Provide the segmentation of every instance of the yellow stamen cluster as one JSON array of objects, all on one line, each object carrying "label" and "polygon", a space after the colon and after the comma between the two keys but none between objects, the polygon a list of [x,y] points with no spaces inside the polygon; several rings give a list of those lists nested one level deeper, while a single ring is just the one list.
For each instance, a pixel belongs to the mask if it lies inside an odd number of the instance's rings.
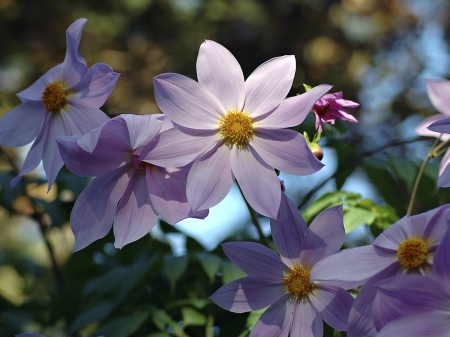
[{"label": "yellow stamen cluster", "polygon": [[403,268],[410,269],[416,268],[422,266],[427,259],[428,251],[427,247],[423,239],[419,238],[408,238],[399,245],[397,255],[398,260],[400,264]]},{"label": "yellow stamen cluster", "polygon": [[229,146],[235,145],[240,148],[245,148],[250,140],[253,136],[253,121],[251,117],[244,112],[231,110],[225,116],[220,119],[219,131],[223,138],[225,138],[226,144]]},{"label": "yellow stamen cluster", "polygon": [[42,99],[45,109],[49,112],[54,112],[58,111],[63,108],[66,103],[66,94],[62,84],[62,80],[56,80],[56,81],[46,86],[42,94]]},{"label": "yellow stamen cluster", "polygon": [[297,265],[292,268],[289,268],[289,272],[283,279],[287,293],[291,294],[295,298],[296,298],[308,295],[312,290],[315,285],[310,283],[310,272],[307,270]]}]

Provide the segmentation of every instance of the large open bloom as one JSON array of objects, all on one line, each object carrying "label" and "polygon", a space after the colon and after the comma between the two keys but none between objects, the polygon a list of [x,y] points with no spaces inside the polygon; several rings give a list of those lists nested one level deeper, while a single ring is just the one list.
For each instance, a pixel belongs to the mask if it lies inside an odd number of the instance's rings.
[{"label": "large open bloom", "polygon": [[[435,252],[446,232],[449,227],[450,205],[445,205],[424,213],[412,216],[405,216],[382,233],[373,243],[374,249],[372,253],[353,258],[347,258],[347,263],[361,268],[361,276],[369,263],[372,267],[372,275],[363,286],[356,299],[350,314],[347,335],[351,337],[368,336],[375,336],[377,332],[373,321],[372,308],[377,285],[380,281],[396,275],[405,274],[413,274],[430,275]],[[346,273],[346,267],[341,265],[342,272]]]},{"label": "large open bloom", "polygon": [[336,119],[340,119],[346,121],[355,123],[358,122],[355,117],[348,113],[344,108],[356,108],[360,106],[360,104],[352,101],[343,99],[343,95],[342,91],[339,92],[325,95],[316,102],[313,107],[313,112],[316,116],[316,120],[315,124],[317,131],[322,132],[322,124],[325,123],[334,124]]},{"label": "large open bloom", "polygon": [[379,331],[378,337],[384,337],[397,336],[401,337],[418,336],[436,337],[449,336],[450,326],[450,229],[446,234],[436,251],[430,276],[407,275],[394,277],[382,282],[377,285],[377,293],[372,310],[376,326]]},{"label": "large open bloom", "polygon": [[178,74],[169,73],[160,75],[154,78],[155,97],[160,109],[178,126],[161,136],[161,141],[152,156],[145,158],[153,161],[157,155],[161,166],[183,166],[195,160],[189,173],[187,185],[187,195],[189,202],[194,210],[207,209],[219,203],[228,194],[235,178],[239,184],[247,201],[257,212],[276,219],[280,203],[281,195],[278,179],[273,168],[295,175],[307,175],[318,171],[323,165],[310,151],[303,136],[297,132],[285,128],[296,126],[304,120],[314,103],[330,89],[330,85],[320,85],[301,95],[285,99],[292,85],[295,72],[295,56],[285,56],[274,58],[259,66],[245,81],[241,68],[232,54],[222,46],[212,41],[206,41],[201,45],[197,61],[197,72],[198,82]]},{"label": "large open bloom", "polygon": [[354,298],[344,290],[349,288],[347,282],[341,282],[336,275],[336,269],[333,264],[327,262],[327,258],[338,252],[344,242],[345,236],[341,206],[332,207],[321,212],[308,228],[302,218],[293,202],[283,194],[277,222],[271,219],[272,236],[280,256],[265,246],[255,243],[246,242],[224,243],[223,248],[227,256],[248,275],[223,286],[211,296],[212,300],[222,308],[237,313],[259,310],[270,306],[255,324],[250,336],[312,336],[323,336],[322,319],[337,330],[346,330],[348,317]]},{"label": "large open bloom", "polygon": [[122,115],[108,121],[100,127],[82,136],[62,137],[57,138],[60,151],[64,162],[70,171],[81,176],[92,176],[96,177],[82,192],[77,198],[70,217],[70,223],[76,239],[74,252],[107,235],[114,223],[115,246],[119,248],[142,237],[149,232],[156,223],[160,214],[167,222],[173,224],[187,217],[205,218],[209,211],[193,212],[187,202],[185,189],[188,168],[165,168],[142,161],[141,157],[152,150],[158,141],[160,131],[173,125],[163,121],[164,115]]},{"label": "large open bloom", "polygon": [[109,96],[117,81],[119,74],[113,72],[109,66],[103,63],[97,63],[88,69],[86,63],[79,50],[79,44],[83,27],[87,21],[86,19],[77,19],[67,30],[67,49],[64,62],[51,69],[28,88],[17,94],[22,104],[13,109],[0,119],[0,144],[13,147],[22,146],[34,141],[19,175],[11,181],[11,189],[19,182],[22,176],[36,168],[42,159],[44,169],[48,179],[50,188],[63,165],[63,161],[59,153],[55,139],[58,135],[78,135],[85,134],[108,120],[107,116],[99,109]]}]

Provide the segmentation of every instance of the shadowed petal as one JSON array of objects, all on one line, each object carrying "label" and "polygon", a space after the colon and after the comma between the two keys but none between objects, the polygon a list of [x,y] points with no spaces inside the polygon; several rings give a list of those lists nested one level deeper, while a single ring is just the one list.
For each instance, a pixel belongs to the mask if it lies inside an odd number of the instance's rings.
[{"label": "shadowed petal", "polygon": [[[439,170],[439,176],[437,184],[438,187],[450,187],[450,150],[447,150],[440,163]],[[447,136],[450,138],[450,135]]]},{"label": "shadowed petal", "polygon": [[261,130],[255,131],[255,135],[250,144],[267,164],[289,174],[296,175],[308,175],[317,172],[324,166],[314,155],[309,148],[303,136],[299,133],[295,131],[286,129],[268,130]]},{"label": "shadowed petal", "polygon": [[154,78],[154,84],[155,98],[158,105],[165,115],[174,122],[182,126],[195,129],[212,130],[218,130],[219,126],[219,120],[226,112],[219,101],[210,93],[204,89],[200,84],[193,80],[182,75],[170,73],[165,73]]},{"label": "shadowed petal", "polygon": [[332,254],[337,253],[344,243],[345,237],[345,231],[343,223],[343,214],[342,205],[338,205],[326,209],[317,215],[309,227],[309,230],[306,234],[302,244],[302,250],[300,258],[300,265],[306,265],[313,266],[322,259]]},{"label": "shadowed petal", "polygon": [[218,289],[210,298],[214,302],[219,306],[226,310],[237,313],[259,310],[273,304],[286,294],[286,292],[283,286],[276,284],[269,284],[256,281],[249,277],[244,277],[231,282]]},{"label": "shadowed petal", "polygon": [[441,133],[450,133],[450,119],[447,115],[446,118],[440,119],[439,119],[431,124],[429,125],[428,129],[434,132]]},{"label": "shadowed petal", "polygon": [[344,289],[349,289],[364,284],[366,280],[392,264],[396,264],[398,266],[396,254],[388,254],[375,248],[371,245],[366,246],[346,249],[325,258],[316,263],[311,270],[310,274],[311,282],[320,282],[320,284],[341,287]]},{"label": "shadowed petal", "polygon": [[427,92],[429,98],[433,106],[441,113],[447,116],[450,116],[450,81],[444,80],[426,80],[426,84]]},{"label": "shadowed petal", "polygon": [[29,100],[42,102],[42,95],[44,90],[47,85],[52,83],[59,79],[61,74],[62,64],[59,64],[48,71],[43,75],[35,82],[31,86],[16,94],[22,102],[31,101]]},{"label": "shadowed petal", "polygon": [[137,149],[145,146],[157,135],[161,128],[163,123],[164,115],[160,114],[143,115],[125,114],[119,115],[126,123],[132,149]]},{"label": "shadowed petal", "polygon": [[278,220],[270,219],[270,222],[272,237],[278,252],[283,262],[289,267],[293,267],[297,264],[300,264],[301,245],[308,228],[296,206],[284,193],[282,193],[280,206],[277,218]]},{"label": "shadowed petal", "polygon": [[235,110],[236,111],[241,111],[245,99],[244,78],[241,67],[233,55],[225,48],[221,45],[213,41],[207,40],[201,45],[197,61],[197,70],[198,82],[213,94],[221,103],[225,111]]},{"label": "shadowed petal", "polygon": [[48,119],[43,127],[45,129],[44,140],[44,149],[42,159],[43,167],[47,177],[48,181],[48,187],[49,191],[59,171],[63,167],[64,163],[59,153],[58,146],[56,140],[56,136],[64,134],[66,130],[63,124],[63,121],[61,117],[50,114]]},{"label": "shadowed petal", "polygon": [[231,242],[229,243],[224,243],[222,246],[225,253],[232,262],[241,269],[250,277],[258,281],[273,284],[277,284],[281,286],[283,283],[284,274],[289,269],[282,262],[278,255],[268,248],[260,244],[251,242]]},{"label": "shadowed petal", "polygon": [[347,324],[350,311],[354,301],[353,296],[343,289],[338,287],[325,287],[320,286],[316,290],[312,292],[309,298],[312,304],[320,313],[325,322],[336,330],[345,331],[347,330]]},{"label": "shadowed petal", "polygon": [[148,153],[143,157],[138,159],[163,167],[181,167],[187,165],[206,152],[215,146],[220,140],[215,131],[201,131],[191,130],[184,128],[172,128],[160,134],[159,137],[158,144]]},{"label": "shadowed petal", "polygon": [[255,127],[268,129],[273,128],[284,128],[293,127],[301,124],[308,115],[313,106],[316,101],[330,90],[333,87],[329,85],[320,85],[315,87],[303,94],[288,98],[282,101],[280,105],[273,111],[269,114],[260,117],[255,124]]},{"label": "shadowed petal", "polygon": [[288,337],[291,329],[295,307],[294,301],[287,295],[285,295],[267,309],[261,316],[254,326],[250,334],[250,337],[263,337],[267,336],[276,337]]},{"label": "shadowed petal", "polygon": [[[39,164],[41,162],[45,144],[45,129],[42,127],[40,132],[33,144],[27,155],[23,166],[18,176],[12,179],[10,183],[10,189],[12,189],[19,183],[22,178],[22,176],[30,172],[36,168]],[[50,115],[46,115],[43,122],[44,124]]]},{"label": "shadowed petal", "polygon": [[428,313],[405,316],[391,322],[382,329],[377,335],[377,337],[393,337],[391,336],[400,337],[422,336],[433,337],[441,337],[448,336],[448,332],[450,331],[450,316],[448,312],[430,312]]},{"label": "shadowed petal", "polygon": [[97,63],[90,67],[78,83],[71,87],[66,89],[68,91],[72,93],[73,92],[72,98],[82,100],[89,105],[96,108],[100,108],[105,102],[114,88],[119,78],[120,74],[114,72],[109,65],[102,63]]},{"label": "shadowed petal", "polygon": [[107,122],[110,120],[103,111],[99,109],[91,107],[81,100],[79,100],[68,98],[68,105],[65,111],[66,115],[65,118],[70,118],[77,126],[79,130],[79,134],[85,134]]},{"label": "shadowed petal", "polygon": [[67,47],[66,51],[66,55],[64,61],[62,65],[61,74],[61,79],[66,82],[68,87],[71,87],[80,80],[87,70],[86,63],[79,50],[79,45],[81,38],[82,30],[87,21],[88,20],[84,18],[80,18],[70,25],[66,32]]},{"label": "shadowed petal", "polygon": [[23,146],[29,143],[35,139],[39,133],[45,116],[48,114],[43,105],[42,101],[37,102],[35,101],[27,101],[11,110],[0,119],[0,143],[1,145],[14,147]]},{"label": "shadowed petal", "polygon": [[154,226],[158,220],[158,216],[152,206],[149,195],[145,179],[145,173],[137,170],[132,176],[129,182],[128,186],[120,200],[114,220],[114,225],[115,247],[121,249],[126,245],[139,239],[148,233]]},{"label": "shadowed petal", "polygon": [[71,227],[75,237],[75,241],[74,252],[84,248],[93,242],[105,236],[111,229],[116,212],[118,202],[126,190],[131,174],[127,174],[127,167],[116,170],[95,178],[81,193],[77,198],[71,214],[70,221]]},{"label": "shadowed petal", "polygon": [[450,136],[449,134],[443,134],[438,132],[430,131],[428,127],[435,122],[441,120],[448,118],[449,117],[441,114],[437,114],[426,118],[416,127],[415,131],[418,135],[422,136],[441,137],[439,138],[443,141],[448,140]]},{"label": "shadowed petal", "polygon": [[445,235],[437,249],[434,256],[433,261],[433,274],[438,278],[445,284],[450,285],[450,262],[449,264],[450,258],[450,226]]},{"label": "shadowed petal", "polygon": [[319,337],[323,336],[323,324],[321,316],[309,301],[297,301],[295,308],[294,318],[292,323],[291,336],[314,337]]},{"label": "shadowed petal", "polygon": [[347,334],[348,337],[359,337],[363,336],[368,337],[374,337],[377,332],[374,325],[372,310],[372,306],[376,292],[375,286],[381,281],[397,274],[400,269],[397,264],[393,264],[369,278],[359,292],[350,311]]},{"label": "shadowed petal", "polygon": [[289,92],[292,85],[296,67],[294,55],[292,55],[273,58],[267,61],[254,70],[252,74],[247,79],[245,83],[245,102],[243,110],[247,112],[250,116],[254,118],[269,112],[277,107],[282,102]]},{"label": "shadowed petal", "polygon": [[257,153],[250,146],[246,149],[234,149],[231,158],[231,165],[233,173],[248,203],[259,213],[265,216],[276,219],[281,199],[281,193],[280,182],[273,169],[265,163]]},{"label": "shadowed petal", "polygon": [[216,205],[225,198],[232,186],[234,179],[231,169],[230,155],[232,150],[225,145],[221,145],[210,151],[195,161],[190,170],[187,181],[187,187],[186,191],[188,200],[193,210],[207,209]]}]

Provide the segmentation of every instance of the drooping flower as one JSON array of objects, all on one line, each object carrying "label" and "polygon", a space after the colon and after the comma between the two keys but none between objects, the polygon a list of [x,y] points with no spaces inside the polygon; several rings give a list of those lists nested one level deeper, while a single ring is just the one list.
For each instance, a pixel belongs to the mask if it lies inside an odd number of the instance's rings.
[{"label": "drooping flower", "polygon": [[48,179],[50,188],[63,164],[62,159],[58,151],[55,137],[62,135],[78,135],[85,134],[108,120],[107,116],[99,109],[110,95],[119,77],[109,66],[103,63],[97,63],[88,69],[86,63],[79,50],[79,44],[83,27],[87,21],[86,19],[77,19],[67,30],[67,49],[64,62],[52,68],[28,88],[17,94],[22,104],[13,109],[0,119],[0,145],[17,147],[22,146],[34,141],[19,175],[11,181],[11,188],[15,187],[23,175],[35,169],[42,159],[44,169]]},{"label": "drooping flower", "polygon": [[323,319],[334,329],[346,331],[348,316],[354,298],[344,290],[354,286],[342,281],[335,274],[336,270],[332,263],[327,263],[327,258],[338,252],[344,242],[345,236],[343,221],[342,206],[336,206],[326,209],[317,216],[308,228],[292,201],[283,194],[277,221],[271,219],[272,237],[278,250],[279,256],[267,247],[256,243],[246,242],[224,243],[223,248],[227,256],[248,275],[223,286],[210,297],[214,302],[224,309],[238,313],[258,310],[270,306],[259,319],[252,330],[250,336],[319,336],[323,335]]},{"label": "drooping flower", "polygon": [[188,168],[165,168],[142,161],[141,157],[150,152],[158,142],[160,131],[172,126],[172,123],[164,123],[164,115],[121,115],[110,120],[98,128],[82,136],[58,137],[57,141],[64,162],[70,171],[81,176],[92,176],[96,177],[82,192],[77,198],[70,217],[70,223],[76,239],[74,252],[107,235],[114,223],[115,246],[119,248],[142,237],[149,232],[156,223],[160,214],[167,222],[173,224],[187,217],[205,218],[209,211],[193,212],[187,202],[185,189]]},{"label": "drooping flower", "polygon": [[[405,216],[383,232],[373,243],[375,254],[370,254],[354,259],[348,258],[347,263],[363,266],[369,263],[375,265],[371,276],[364,285],[357,296],[349,317],[349,324],[347,333],[348,337],[375,336],[377,332],[374,323],[372,314],[374,297],[376,292],[376,285],[383,280],[400,274],[413,274],[430,275],[435,252],[446,232],[449,227],[450,205],[444,205],[424,213],[412,216]],[[345,266],[339,266],[345,274]]]},{"label": "drooping flower", "polygon": [[[169,73],[160,75],[154,78],[155,97],[160,109],[179,127],[170,130],[161,136],[161,141],[151,156],[143,160],[155,160],[154,156],[159,156],[158,163],[163,166],[183,166],[195,160],[189,173],[187,185],[187,198],[194,210],[207,209],[219,203],[227,195],[235,178],[239,184],[247,201],[258,212],[266,216],[276,218],[280,204],[281,196],[278,179],[273,168],[295,175],[307,175],[316,172],[323,166],[310,151],[302,135],[292,130],[284,129],[300,124],[305,118],[315,102],[330,89],[330,85],[322,85],[314,88],[302,95],[285,99],[292,85],[295,71],[295,56],[285,56],[274,58],[259,66],[245,81],[241,68],[232,54],[222,46],[212,41],[205,41],[201,46],[197,61],[197,70],[198,82],[178,74]],[[172,151],[169,155],[164,156],[168,149]]]},{"label": "drooping flower", "polygon": [[434,337],[449,336],[450,326],[450,228],[437,249],[434,257],[431,275],[427,276],[407,275],[394,277],[379,283],[372,311],[374,316],[375,325],[379,331],[378,337],[400,336],[398,337],[421,336]]},{"label": "drooping flower", "polygon": [[318,132],[322,132],[322,124],[327,123],[334,124],[336,119],[340,119],[348,122],[357,123],[358,121],[343,108],[358,108],[360,104],[352,101],[343,99],[343,95],[342,91],[339,92],[325,95],[315,102],[313,108],[313,112],[316,117],[316,129]]}]

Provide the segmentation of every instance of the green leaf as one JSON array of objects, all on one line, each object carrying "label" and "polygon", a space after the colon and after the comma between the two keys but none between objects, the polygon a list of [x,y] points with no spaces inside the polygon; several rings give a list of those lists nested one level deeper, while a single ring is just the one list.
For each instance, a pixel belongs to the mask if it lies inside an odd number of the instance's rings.
[{"label": "green leaf", "polygon": [[166,311],[167,310],[171,310],[175,308],[184,306],[189,305],[194,307],[198,309],[202,309],[207,305],[212,303],[210,299],[202,298],[197,298],[195,299],[183,299],[172,301],[165,306]]},{"label": "green leaf", "polygon": [[239,278],[241,278],[247,276],[244,272],[231,262],[226,261],[222,261],[222,280],[223,284],[226,284]]},{"label": "green leaf", "polygon": [[182,308],[181,309],[181,313],[184,327],[191,325],[198,326],[205,325],[207,321],[205,315],[194,309],[189,307],[184,307]]},{"label": "green leaf", "polygon": [[107,317],[115,305],[111,303],[102,303],[86,311],[80,315],[74,320],[70,326],[69,331],[70,333],[74,333],[83,328],[89,324],[95,322],[100,321]]},{"label": "green leaf", "polygon": [[371,225],[376,218],[376,214],[369,210],[363,208],[357,207],[351,207],[346,209],[343,216],[345,232],[348,233],[357,227],[362,224]]},{"label": "green leaf", "polygon": [[171,316],[167,314],[167,312],[161,309],[157,309],[152,311],[152,320],[156,327],[162,331],[166,331],[168,326],[172,327],[173,331],[178,331],[178,326],[177,322],[173,320]]},{"label": "green leaf", "polygon": [[172,294],[174,292],[177,280],[182,276],[186,269],[188,264],[188,255],[178,256],[174,256],[170,254],[164,255],[164,259],[162,271],[166,276],[169,280]]},{"label": "green leaf", "polygon": [[111,321],[106,324],[99,329],[96,334],[111,337],[126,337],[131,335],[136,332],[149,316],[149,312],[139,312],[128,316],[116,317]]},{"label": "green leaf", "polygon": [[203,269],[208,276],[209,279],[211,283],[213,282],[218,271],[219,270],[222,263],[222,259],[219,257],[215,255],[209,253],[203,252],[198,252],[200,253],[195,253],[196,258],[198,259]]}]

